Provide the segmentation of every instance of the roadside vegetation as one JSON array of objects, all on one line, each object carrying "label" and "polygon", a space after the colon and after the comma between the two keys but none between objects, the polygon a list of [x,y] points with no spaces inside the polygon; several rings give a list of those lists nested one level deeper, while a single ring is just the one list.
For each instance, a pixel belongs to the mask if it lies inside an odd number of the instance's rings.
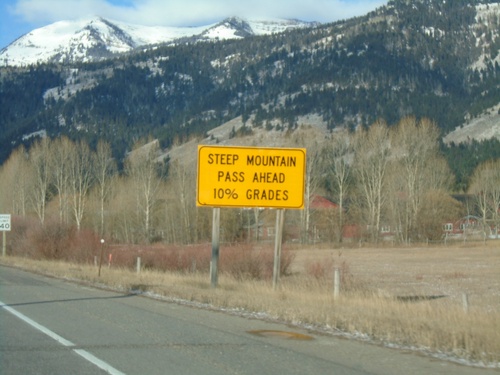
[{"label": "roadside vegetation", "polygon": [[[468,243],[434,247],[346,247],[285,245],[282,258],[281,277],[277,288],[272,287],[273,246],[262,244],[221,245],[219,286],[215,289],[210,286],[209,271],[211,248],[209,243],[186,246],[162,245],[131,245],[101,244],[98,237],[91,233],[53,225],[52,229],[30,230],[19,238],[15,229],[9,237],[7,256],[0,259],[0,263],[51,276],[128,293],[136,293],[180,303],[298,325],[321,333],[339,335],[394,347],[410,349],[472,365],[500,368],[500,279],[500,256],[498,242]],[[333,272],[336,267],[341,273],[341,292],[336,299],[333,293]],[[466,293],[471,304],[464,308],[463,297]],[[137,270],[137,257],[141,257],[141,269]],[[98,276],[99,263],[102,258],[102,270]]]}]

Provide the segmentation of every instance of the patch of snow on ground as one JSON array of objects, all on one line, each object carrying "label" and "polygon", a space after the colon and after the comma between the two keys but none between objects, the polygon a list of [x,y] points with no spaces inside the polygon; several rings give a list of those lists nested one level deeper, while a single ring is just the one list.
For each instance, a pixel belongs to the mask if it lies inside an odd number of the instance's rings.
[{"label": "patch of snow on ground", "polygon": [[452,142],[457,144],[460,143],[468,142],[474,139],[480,141],[495,138],[500,139],[500,103],[486,111],[486,114],[478,118],[472,120],[467,124],[457,128],[444,137],[443,141],[448,144]]}]

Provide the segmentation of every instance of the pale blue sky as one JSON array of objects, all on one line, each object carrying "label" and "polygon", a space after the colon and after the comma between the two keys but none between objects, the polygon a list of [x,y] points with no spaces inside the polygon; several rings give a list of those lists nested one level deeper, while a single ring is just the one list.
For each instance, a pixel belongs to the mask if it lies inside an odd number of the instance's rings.
[{"label": "pale blue sky", "polygon": [[47,25],[57,21],[75,19],[94,15],[125,22],[144,25],[179,26],[195,26],[204,25],[219,21],[229,16],[258,17],[295,18],[306,21],[330,22],[364,14],[382,5],[386,4],[388,0],[242,0],[57,0],[0,0],[0,49],[5,47],[19,37],[33,29]]}]

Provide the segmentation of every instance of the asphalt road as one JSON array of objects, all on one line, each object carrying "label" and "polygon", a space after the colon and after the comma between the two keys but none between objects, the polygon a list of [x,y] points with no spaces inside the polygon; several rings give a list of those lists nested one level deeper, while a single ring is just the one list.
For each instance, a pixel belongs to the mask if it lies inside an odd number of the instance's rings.
[{"label": "asphalt road", "polygon": [[[444,374],[448,375],[477,374],[499,374],[495,371],[462,366],[411,353],[334,337],[313,334],[283,325],[149,299],[138,295],[129,295],[95,289],[0,266],[0,375],[21,374],[73,375],[88,374],[187,374],[191,375],[258,374],[308,374],[360,375],[365,374]],[[306,340],[301,335],[307,335],[312,339]]]}]

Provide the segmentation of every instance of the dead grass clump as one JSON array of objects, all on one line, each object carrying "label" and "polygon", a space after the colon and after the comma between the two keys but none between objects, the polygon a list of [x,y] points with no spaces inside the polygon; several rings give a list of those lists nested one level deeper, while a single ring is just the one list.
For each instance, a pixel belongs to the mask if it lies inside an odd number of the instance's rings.
[{"label": "dead grass clump", "polygon": [[333,286],[333,282],[335,270],[338,270],[340,274],[340,289],[343,291],[350,291],[361,290],[363,287],[361,281],[356,279],[350,270],[350,266],[347,260],[341,258],[341,253],[337,259],[331,258],[327,258],[322,260],[308,261],[305,266],[305,272],[307,276],[319,281],[326,282]]},{"label": "dead grass clump", "polygon": [[427,351],[444,353],[476,362],[491,363],[498,362],[500,358],[500,343],[498,336],[500,321],[498,314],[489,314],[478,310],[473,312],[467,313],[457,306],[435,305],[431,302],[422,302],[414,303],[408,302],[400,303],[384,299],[372,306],[369,299],[360,303],[363,307],[362,316],[358,317],[360,331],[369,333],[371,337],[383,342],[409,347],[417,347]]},{"label": "dead grass clump", "polygon": [[452,271],[454,272],[447,273],[443,275],[443,278],[446,279],[466,279],[467,277],[467,276],[464,272],[458,271]]},{"label": "dead grass clump", "polygon": [[[220,250],[220,268],[222,272],[227,273],[238,280],[268,280],[272,278],[274,266],[274,248],[270,246],[257,247],[250,244],[241,244],[228,247],[225,247]],[[280,275],[286,276],[290,274],[291,265],[294,258],[294,254],[283,247],[281,255],[280,270]]]},{"label": "dead grass clump", "polygon": [[306,264],[305,269],[306,267],[306,273],[315,279],[319,280],[320,279],[325,279],[329,277],[333,274],[334,270],[334,263],[332,259],[325,259],[327,260],[322,260],[310,261]]},{"label": "dead grass clump", "polygon": [[261,279],[265,277],[269,277],[268,263],[266,260],[267,255],[265,251],[260,250],[247,245],[241,245],[236,247],[232,247],[228,249],[223,249],[220,253],[220,267],[221,271],[230,274],[238,280],[255,279]]}]

